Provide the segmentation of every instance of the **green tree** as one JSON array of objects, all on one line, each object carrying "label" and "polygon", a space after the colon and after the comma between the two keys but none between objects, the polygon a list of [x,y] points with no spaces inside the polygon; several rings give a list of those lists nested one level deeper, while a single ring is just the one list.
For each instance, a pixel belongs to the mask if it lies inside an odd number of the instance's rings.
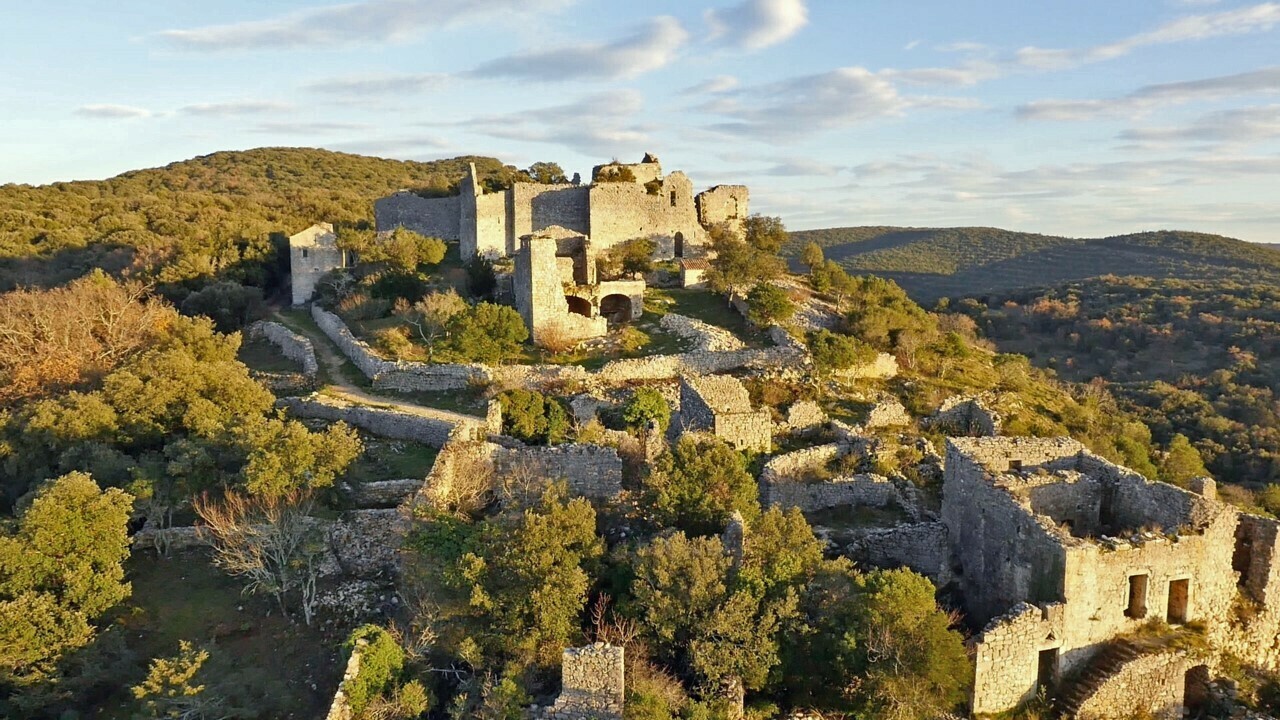
[{"label": "green tree", "polygon": [[528,339],[529,333],[520,315],[512,307],[483,302],[455,316],[449,325],[449,337],[441,345],[452,357],[465,361],[498,364],[519,354],[523,343]]},{"label": "green tree", "polygon": [[1209,476],[1199,453],[1186,436],[1180,433],[1174,435],[1170,442],[1169,447],[1161,461],[1159,468],[1159,479],[1185,488],[1189,486],[1189,482],[1192,478]]},{"label": "green tree", "polygon": [[444,291],[436,291],[429,293],[410,306],[397,311],[398,316],[415,329],[419,337],[428,347],[429,360],[436,341],[447,333],[450,321],[455,317],[466,311],[468,307],[466,302],[451,288]]},{"label": "green tree", "polygon": [[300,489],[317,489],[331,486],[336,478],[346,471],[363,450],[362,443],[356,431],[340,421],[321,432],[313,432],[296,420],[272,418],[259,421],[243,429],[244,446],[250,448],[241,473],[245,487],[250,493],[282,495]]},{"label": "green tree", "polygon": [[748,244],[764,254],[776,256],[790,238],[780,217],[754,214],[747,217],[744,221],[745,238]]},{"label": "green tree", "polygon": [[563,184],[568,182],[568,179],[560,165],[554,162],[541,161],[533,163],[525,172],[535,183],[550,184]]},{"label": "green tree", "polygon": [[259,288],[224,281],[211,284],[198,291],[187,296],[180,306],[184,315],[202,315],[211,318],[220,332],[227,333],[236,331],[265,316],[266,308]]},{"label": "green tree", "polygon": [[847,369],[855,365],[872,361],[877,356],[875,349],[853,337],[821,329],[809,335],[808,343],[815,367],[819,372],[826,373]]},{"label": "green tree", "polygon": [[605,279],[615,279],[626,276],[648,273],[653,269],[654,242],[647,238],[633,238],[610,248],[602,255],[597,257],[597,266],[599,274]]},{"label": "green tree", "polygon": [[824,254],[822,248],[815,242],[811,241],[804,246],[801,252],[800,257],[801,263],[805,265],[809,269],[811,273],[816,269],[821,267],[824,263]]},{"label": "green tree", "polygon": [[568,415],[560,401],[537,391],[516,389],[503,392],[498,397],[503,413],[503,432],[527,443],[546,444],[556,444],[564,441],[567,437],[570,427]]},{"label": "green tree", "polygon": [[758,489],[749,471],[744,455],[717,437],[684,435],[670,451],[659,458],[643,484],[654,520],[662,526],[678,528],[692,534],[707,534],[719,532],[732,513],[737,511],[749,520],[759,515]]},{"label": "green tree", "polygon": [[427,237],[398,226],[381,247],[380,257],[393,267],[406,271],[416,270],[420,265],[434,266],[440,263],[445,256],[447,247],[445,242],[439,238]]},{"label": "green tree", "polygon": [[87,474],[71,473],[43,485],[28,507],[18,515],[16,534],[0,536],[0,683],[23,685],[47,676],[64,653],[87,645],[97,633],[94,624],[108,609],[127,598],[132,587],[124,579],[123,564],[129,554],[128,520],[133,498],[118,489],[101,490]]},{"label": "green tree", "polygon": [[200,675],[211,654],[207,649],[197,647],[185,640],[180,640],[178,654],[170,658],[157,658],[152,660],[145,680],[131,688],[131,693],[140,705],[142,718],[189,720],[217,717],[224,704],[223,699],[208,691],[206,684],[197,684],[196,677]]},{"label": "green tree", "polygon": [[404,669],[405,653],[392,635],[385,629],[376,625],[367,624],[359,627],[350,634],[344,644],[344,649],[348,656],[359,648],[361,652],[361,659],[358,671],[355,677],[343,683],[342,689],[348,700],[355,716],[359,717],[372,702],[392,690]]},{"label": "green tree", "polygon": [[846,323],[850,334],[883,351],[892,351],[896,349],[900,338],[909,333],[929,338],[936,333],[936,322],[893,281],[873,276],[860,276],[853,279],[850,290],[850,308],[846,316]]},{"label": "green tree", "polygon": [[670,405],[658,390],[646,387],[637,389],[624,406],[622,413],[623,419],[629,428],[636,431],[645,431],[654,426],[659,433],[664,432],[669,424],[671,415]]},{"label": "green tree", "polygon": [[720,224],[709,230],[711,250],[715,253],[708,276],[708,282],[715,291],[735,295],[747,288],[774,280],[785,272],[785,263],[779,256],[761,249],[739,238],[727,226]]},{"label": "green tree", "polygon": [[467,277],[467,290],[473,298],[486,298],[492,295],[496,287],[496,274],[492,261],[483,255],[477,255],[468,262],[466,267]]},{"label": "green tree", "polygon": [[751,290],[746,299],[748,307],[748,320],[760,327],[767,327],[788,321],[796,313],[796,307],[786,290],[771,284],[760,284]]}]

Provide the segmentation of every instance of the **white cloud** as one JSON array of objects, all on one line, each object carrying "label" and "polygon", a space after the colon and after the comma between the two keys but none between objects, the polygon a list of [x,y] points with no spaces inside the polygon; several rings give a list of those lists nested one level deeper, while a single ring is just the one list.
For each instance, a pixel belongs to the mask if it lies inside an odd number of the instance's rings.
[{"label": "white cloud", "polygon": [[591,43],[517,53],[485,62],[467,75],[486,78],[503,77],[542,81],[583,80],[610,80],[632,78],[660,68],[670,63],[688,40],[689,35],[675,18],[660,15],[631,35],[611,43]]},{"label": "white cloud", "polygon": [[734,89],[740,84],[738,78],[730,75],[719,75],[688,87],[680,91],[682,95],[696,96],[721,94]]},{"label": "white cloud", "polygon": [[199,51],[283,49],[400,41],[427,30],[462,22],[488,20],[558,9],[574,0],[364,0],[303,10],[268,19],[188,29],[174,29],[160,32],[159,36],[179,49]]},{"label": "white cloud", "polygon": [[808,14],[804,0],[745,0],[739,4],[726,8],[706,10],[704,17],[711,30],[711,39],[725,44],[749,50],[758,50],[783,42],[799,32],[808,22]]},{"label": "white cloud", "polygon": [[332,78],[315,82],[305,85],[303,89],[321,93],[350,96],[367,96],[389,94],[398,95],[436,90],[444,86],[449,80],[449,75],[436,73],[419,73],[415,74],[381,74]]},{"label": "white cloud", "polygon": [[89,104],[78,107],[75,112],[79,116],[106,119],[122,119],[150,117],[153,113],[149,110],[137,107],[117,104]]},{"label": "white cloud", "polygon": [[836,175],[841,172],[842,168],[838,166],[806,158],[793,158],[781,161],[764,171],[765,175],[784,177],[828,177]]},{"label": "white cloud", "polygon": [[297,135],[307,135],[326,134],[336,132],[356,131],[369,129],[369,125],[361,123],[329,122],[265,122],[254,126],[254,132],[266,134]]},{"label": "white cloud", "polygon": [[247,100],[248,101],[234,101],[214,103],[202,103],[189,105],[179,108],[178,112],[186,114],[208,117],[224,117],[244,115],[252,115],[276,112],[286,112],[292,110],[293,106],[283,102]]},{"label": "white cloud", "polygon": [[875,119],[901,115],[910,108],[941,108],[962,109],[975,107],[975,101],[959,98],[901,95],[891,79],[893,71],[876,73],[862,67],[845,67],[818,74],[797,77],[766,84],[746,87],[727,93],[698,107],[701,112],[726,116],[730,120],[713,125],[712,129],[727,133],[774,141],[790,141],[814,132],[850,126]]},{"label": "white cloud", "polygon": [[643,152],[650,143],[650,127],[637,124],[632,120],[643,111],[644,98],[638,91],[627,89],[590,94],[569,103],[502,114],[481,116],[452,124],[492,137],[518,141],[557,144],[588,155],[607,157]]},{"label": "white cloud", "polygon": [[1123,97],[1104,99],[1068,100],[1051,99],[1035,101],[1019,106],[1015,112],[1022,119],[1065,121],[1090,120],[1103,117],[1130,117],[1142,115],[1159,106],[1238,96],[1280,93],[1280,66],[1225,76],[1145,86]]},{"label": "white cloud", "polygon": [[1111,59],[1125,55],[1141,47],[1268,31],[1280,23],[1280,3],[1268,2],[1242,8],[1215,13],[1185,16],[1164,24],[1150,31],[1137,34],[1115,42],[1082,49],[1048,49],[1031,46],[1023,48],[1016,53],[1016,61],[1023,66],[1040,70],[1058,70]]},{"label": "white cloud", "polygon": [[1123,132],[1120,138],[1138,143],[1151,143],[1162,144],[1184,142],[1204,142],[1243,145],[1272,139],[1280,138],[1280,105],[1272,105],[1225,110],[1207,114],[1186,125],[1173,127],[1169,126],[1136,128]]}]

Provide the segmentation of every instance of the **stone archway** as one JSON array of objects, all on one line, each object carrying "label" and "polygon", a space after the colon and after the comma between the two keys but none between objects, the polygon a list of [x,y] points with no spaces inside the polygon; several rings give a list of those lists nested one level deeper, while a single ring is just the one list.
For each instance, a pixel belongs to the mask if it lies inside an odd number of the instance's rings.
[{"label": "stone archway", "polygon": [[587,317],[592,317],[592,305],[590,301],[584,298],[573,296],[565,296],[569,312]]},{"label": "stone archway", "polygon": [[607,318],[610,324],[618,324],[630,321],[632,317],[632,301],[629,296],[621,294],[611,294],[603,297],[600,302],[600,315]]}]

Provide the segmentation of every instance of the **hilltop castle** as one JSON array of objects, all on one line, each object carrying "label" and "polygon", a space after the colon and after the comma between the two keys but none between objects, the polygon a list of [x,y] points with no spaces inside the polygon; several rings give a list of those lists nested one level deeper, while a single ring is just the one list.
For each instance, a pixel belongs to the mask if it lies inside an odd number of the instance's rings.
[{"label": "hilltop castle", "polygon": [[590,239],[597,253],[636,237],[654,240],[657,259],[672,259],[699,255],[707,239],[706,229],[723,221],[739,228],[748,213],[748,189],[742,185],[719,185],[694,196],[691,180],[679,170],[663,175],[659,160],[647,153],[640,163],[628,164],[613,162],[593,168],[591,184],[570,183],[558,184],[519,182],[499,192],[485,193],[472,164],[455,197],[424,198],[405,190],[375,202],[375,214],[378,231],[389,231],[400,225],[424,235],[459,241],[463,261],[480,254],[491,258],[513,256],[520,250],[520,239],[556,226]]}]

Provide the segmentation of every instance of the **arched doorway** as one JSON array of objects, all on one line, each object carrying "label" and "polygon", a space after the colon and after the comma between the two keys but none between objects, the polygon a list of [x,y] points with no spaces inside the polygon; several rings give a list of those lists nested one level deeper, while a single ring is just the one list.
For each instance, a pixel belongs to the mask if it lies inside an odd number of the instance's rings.
[{"label": "arched doorway", "polygon": [[628,322],[632,317],[632,302],[630,297],[620,294],[610,294],[600,300],[600,314],[608,319],[610,324],[616,324]]},{"label": "arched doorway", "polygon": [[592,313],[592,306],[589,300],[580,297],[572,296],[566,296],[569,312],[587,317],[591,317]]},{"label": "arched doorway", "polygon": [[684,258],[684,237],[682,232],[676,232],[674,235],[674,257],[679,258]]}]

